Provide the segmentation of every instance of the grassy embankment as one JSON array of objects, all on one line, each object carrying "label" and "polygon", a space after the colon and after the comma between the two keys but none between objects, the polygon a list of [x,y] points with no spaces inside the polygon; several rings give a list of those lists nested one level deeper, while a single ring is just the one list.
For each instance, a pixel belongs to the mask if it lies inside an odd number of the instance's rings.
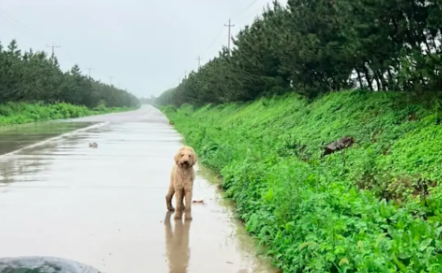
[{"label": "grassy embankment", "polygon": [[94,109],[90,109],[84,106],[81,106],[64,103],[50,104],[40,104],[18,103],[10,103],[6,104],[0,105],[0,126],[29,123],[33,122],[51,120],[73,118],[101,114],[133,110],[136,108],[118,107],[113,108],[101,106]]},{"label": "grassy embankment", "polygon": [[[190,107],[175,109],[168,107],[162,109],[197,152],[202,163],[223,175],[223,187],[226,191],[226,196],[236,201],[238,215],[245,223],[246,228],[262,244],[267,245],[267,254],[273,257],[273,263],[286,273],[307,272],[442,272],[442,187],[437,185],[442,179],[442,126],[438,121],[441,114],[440,101],[433,98],[412,98],[400,93],[376,93],[342,92],[328,95],[311,103],[295,96],[275,99],[264,99],[248,104],[232,104],[214,107],[208,106],[195,110]],[[345,135],[353,136],[357,143],[345,151],[319,158],[324,146]]]}]

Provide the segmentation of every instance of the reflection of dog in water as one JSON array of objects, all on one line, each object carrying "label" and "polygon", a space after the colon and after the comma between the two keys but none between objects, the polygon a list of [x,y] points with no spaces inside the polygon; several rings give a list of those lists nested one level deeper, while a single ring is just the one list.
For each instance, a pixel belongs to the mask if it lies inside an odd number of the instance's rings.
[{"label": "reflection of dog in water", "polygon": [[166,246],[166,253],[169,265],[169,273],[186,273],[190,257],[189,241],[190,221],[185,221],[183,225],[182,219],[174,221],[175,226],[174,228],[174,232],[172,231],[171,220],[172,212],[168,211],[166,214],[164,222],[165,226]]}]

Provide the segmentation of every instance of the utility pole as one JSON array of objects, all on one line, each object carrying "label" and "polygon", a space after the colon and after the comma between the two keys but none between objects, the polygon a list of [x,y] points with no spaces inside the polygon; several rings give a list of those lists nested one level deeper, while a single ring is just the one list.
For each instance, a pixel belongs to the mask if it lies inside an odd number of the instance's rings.
[{"label": "utility pole", "polygon": [[199,55],[197,59],[198,63],[198,70],[200,67],[201,58]]},{"label": "utility pole", "polygon": [[89,74],[89,78],[91,78],[91,71],[94,69],[90,67],[88,68]]},{"label": "utility pole", "polygon": [[185,79],[187,79],[187,70],[185,70],[184,80]]},{"label": "utility pole", "polygon": [[55,48],[60,48],[60,46],[59,45],[51,44],[53,45],[48,45],[46,46],[52,48],[52,56],[54,56]]},{"label": "utility pole", "polygon": [[228,27],[228,50],[230,54],[230,50],[231,36],[231,27],[232,27],[236,26],[231,24],[231,20],[230,18],[227,25],[223,25],[227,27]]},{"label": "utility pole", "polygon": [[112,85],[112,82],[113,76],[109,76],[110,81],[110,85]]}]

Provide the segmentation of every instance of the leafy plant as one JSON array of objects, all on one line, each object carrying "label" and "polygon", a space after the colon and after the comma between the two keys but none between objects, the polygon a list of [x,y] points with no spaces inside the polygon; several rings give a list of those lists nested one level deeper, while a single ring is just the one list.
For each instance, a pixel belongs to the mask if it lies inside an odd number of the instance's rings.
[{"label": "leafy plant", "polygon": [[[180,132],[184,134],[187,143],[195,148],[204,164],[223,175],[223,187],[227,197],[237,202],[237,216],[244,221],[246,228],[259,242],[267,247],[267,254],[273,258],[273,263],[285,272],[441,272],[442,268],[442,190],[438,183],[442,175],[441,163],[442,127],[436,124],[435,109],[440,105],[437,97],[410,98],[406,93],[375,93],[350,91],[330,94],[311,102],[294,95],[277,98],[264,98],[248,104],[235,103],[195,108],[188,106],[177,108],[166,107],[162,109]],[[357,141],[352,147],[325,157],[320,156],[325,144],[336,140],[344,135],[352,136]]]}]

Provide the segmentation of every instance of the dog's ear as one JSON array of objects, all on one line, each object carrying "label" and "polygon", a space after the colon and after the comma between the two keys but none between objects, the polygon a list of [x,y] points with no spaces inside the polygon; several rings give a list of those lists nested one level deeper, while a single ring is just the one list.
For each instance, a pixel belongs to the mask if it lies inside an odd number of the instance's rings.
[{"label": "dog's ear", "polygon": [[192,163],[191,165],[193,166],[197,163],[198,159],[198,157],[193,149],[191,149],[192,155]]},{"label": "dog's ear", "polygon": [[193,165],[195,165],[198,161],[198,157],[196,153],[193,153]]},{"label": "dog's ear", "polygon": [[174,157],[174,160],[177,165],[179,164],[179,162],[181,155],[181,148],[176,154]]}]

